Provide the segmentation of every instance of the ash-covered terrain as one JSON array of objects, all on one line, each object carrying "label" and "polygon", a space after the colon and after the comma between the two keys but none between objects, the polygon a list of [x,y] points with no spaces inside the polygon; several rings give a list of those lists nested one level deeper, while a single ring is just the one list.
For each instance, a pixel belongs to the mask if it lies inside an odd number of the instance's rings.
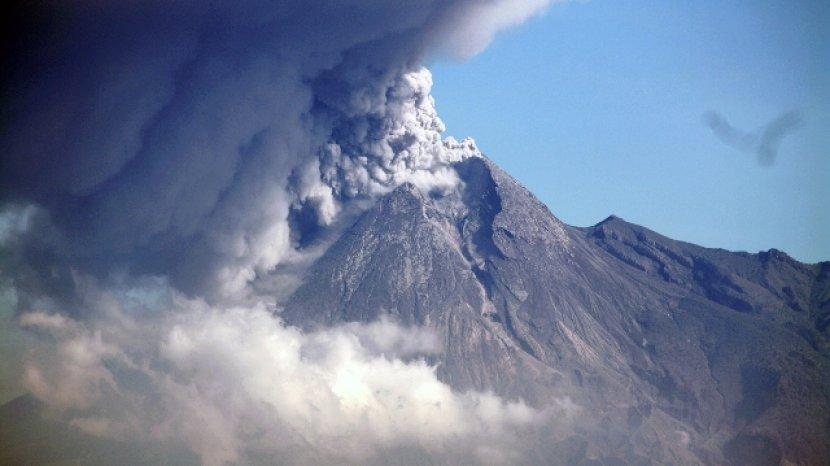
[{"label": "ash-covered terrain", "polygon": [[828,324],[830,320],[830,263],[803,264],[774,249],[756,254],[709,249],[671,239],[613,216],[588,229],[563,224],[527,190],[485,158],[473,157],[454,166],[464,184],[458,195],[431,195],[406,184],[382,198],[343,233],[311,269],[300,286],[286,302],[282,315],[289,323],[309,328],[347,322],[370,322],[388,314],[401,323],[433,327],[440,336],[442,350],[436,359],[439,377],[459,390],[492,390],[505,397],[526,399],[538,407],[570,399],[579,415],[558,425],[540,461],[558,458],[564,464],[598,461],[602,464],[825,464],[830,458],[830,362],[828,358]]}]

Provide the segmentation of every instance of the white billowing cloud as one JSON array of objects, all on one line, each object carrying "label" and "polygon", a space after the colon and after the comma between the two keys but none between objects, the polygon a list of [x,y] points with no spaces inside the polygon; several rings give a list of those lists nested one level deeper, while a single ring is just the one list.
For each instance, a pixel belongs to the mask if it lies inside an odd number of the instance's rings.
[{"label": "white billowing cloud", "polygon": [[[25,384],[38,397],[67,414],[71,424],[91,434],[129,439],[141,435],[184,442],[208,464],[245,461],[250,454],[275,454],[289,461],[359,461],[396,448],[411,447],[436,456],[449,452],[471,455],[496,449],[506,460],[522,452],[517,432],[535,425],[545,416],[520,402],[506,402],[488,393],[456,393],[437,379],[435,369],[413,355],[434,352],[435,339],[426,329],[401,328],[386,320],[366,326],[353,324],[308,334],[287,326],[261,305],[220,309],[180,297],[175,299],[176,312],[150,319],[133,319],[119,312],[106,319],[83,323],[58,315],[35,311],[21,316],[20,323],[27,328],[50,334],[55,341],[48,355],[29,362]],[[488,464],[493,457],[479,459]]]},{"label": "white billowing cloud", "polygon": [[395,323],[386,316],[381,316],[379,320],[368,324],[356,323],[343,324],[343,329],[356,336],[363,347],[375,354],[382,354],[397,357],[406,357],[436,353],[440,348],[440,343],[433,331],[423,327],[403,327]]},{"label": "white billowing cloud", "polygon": [[[385,193],[404,182],[412,182],[426,191],[433,189],[446,190],[455,186],[458,180],[450,164],[481,153],[470,139],[458,143],[454,139],[441,137],[446,128],[436,113],[434,100],[430,94],[433,78],[428,70],[423,68],[400,76],[386,92],[377,98],[383,100],[383,104],[364,104],[370,108],[383,109],[380,113],[371,112],[361,115],[355,115],[348,121],[354,130],[345,134],[337,142],[328,144],[324,149],[321,158],[322,179],[334,192],[347,197],[372,196]],[[380,128],[372,128],[374,119],[386,120]],[[344,146],[351,149],[343,150]]]}]

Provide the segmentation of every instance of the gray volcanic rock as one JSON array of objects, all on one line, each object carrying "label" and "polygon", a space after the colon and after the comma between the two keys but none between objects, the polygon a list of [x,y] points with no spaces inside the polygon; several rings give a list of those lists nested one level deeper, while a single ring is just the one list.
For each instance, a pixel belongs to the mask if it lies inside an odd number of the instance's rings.
[{"label": "gray volcanic rock", "polygon": [[591,228],[573,228],[562,223],[534,196],[485,158],[470,158],[454,167],[465,184],[458,194],[423,193],[407,184],[386,195],[364,214],[321,257],[282,308],[285,321],[308,328],[350,321],[367,322],[388,314],[401,323],[425,325],[435,329],[444,346],[436,358],[440,377],[459,390],[490,390],[509,398],[521,398],[542,407],[567,400],[579,406],[579,416],[552,426],[544,459],[557,458],[568,464],[589,461],[636,463],[778,464],[784,460],[800,464],[827,464],[830,459],[830,349],[830,263],[801,264],[776,249],[754,255],[711,249],[675,241],[612,216]]}]

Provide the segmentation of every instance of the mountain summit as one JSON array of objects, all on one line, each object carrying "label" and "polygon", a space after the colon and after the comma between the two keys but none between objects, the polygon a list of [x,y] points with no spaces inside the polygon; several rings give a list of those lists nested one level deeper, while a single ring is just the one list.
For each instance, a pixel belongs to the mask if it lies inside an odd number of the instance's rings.
[{"label": "mountain summit", "polygon": [[540,408],[565,403],[578,413],[555,422],[544,458],[560,458],[568,465],[590,461],[636,463],[826,464],[830,459],[830,356],[828,340],[830,321],[830,263],[803,264],[776,250],[754,254],[709,249],[671,239],[613,216],[588,229],[563,224],[535,196],[484,157],[472,157],[453,165],[463,186],[453,194],[425,193],[408,183],[387,194],[357,219],[310,269],[299,287],[283,304],[282,315],[289,324],[312,328],[345,322],[369,322],[386,315],[403,324],[428,326],[438,333],[442,349],[435,358],[440,378],[458,390],[491,390],[504,397],[524,399]]}]

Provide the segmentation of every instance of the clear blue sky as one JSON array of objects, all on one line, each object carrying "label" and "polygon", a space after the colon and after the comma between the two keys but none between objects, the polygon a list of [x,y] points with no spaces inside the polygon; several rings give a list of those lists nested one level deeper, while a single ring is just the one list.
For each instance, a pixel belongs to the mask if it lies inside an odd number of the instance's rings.
[{"label": "clear blue sky", "polygon": [[[474,137],[483,151],[539,196],[560,219],[577,226],[592,225],[612,213],[674,238],[709,246],[754,252],[776,247],[803,261],[830,260],[830,26],[830,1],[745,1],[729,0],[649,1],[593,0],[554,5],[545,15],[499,37],[485,52],[463,63],[440,61],[432,64],[438,110],[447,125],[447,135]],[[783,139],[775,166],[758,166],[753,154],[741,152],[719,140],[702,121],[703,112],[716,109],[736,127],[750,132],[794,108],[802,113],[803,125]]]}]

